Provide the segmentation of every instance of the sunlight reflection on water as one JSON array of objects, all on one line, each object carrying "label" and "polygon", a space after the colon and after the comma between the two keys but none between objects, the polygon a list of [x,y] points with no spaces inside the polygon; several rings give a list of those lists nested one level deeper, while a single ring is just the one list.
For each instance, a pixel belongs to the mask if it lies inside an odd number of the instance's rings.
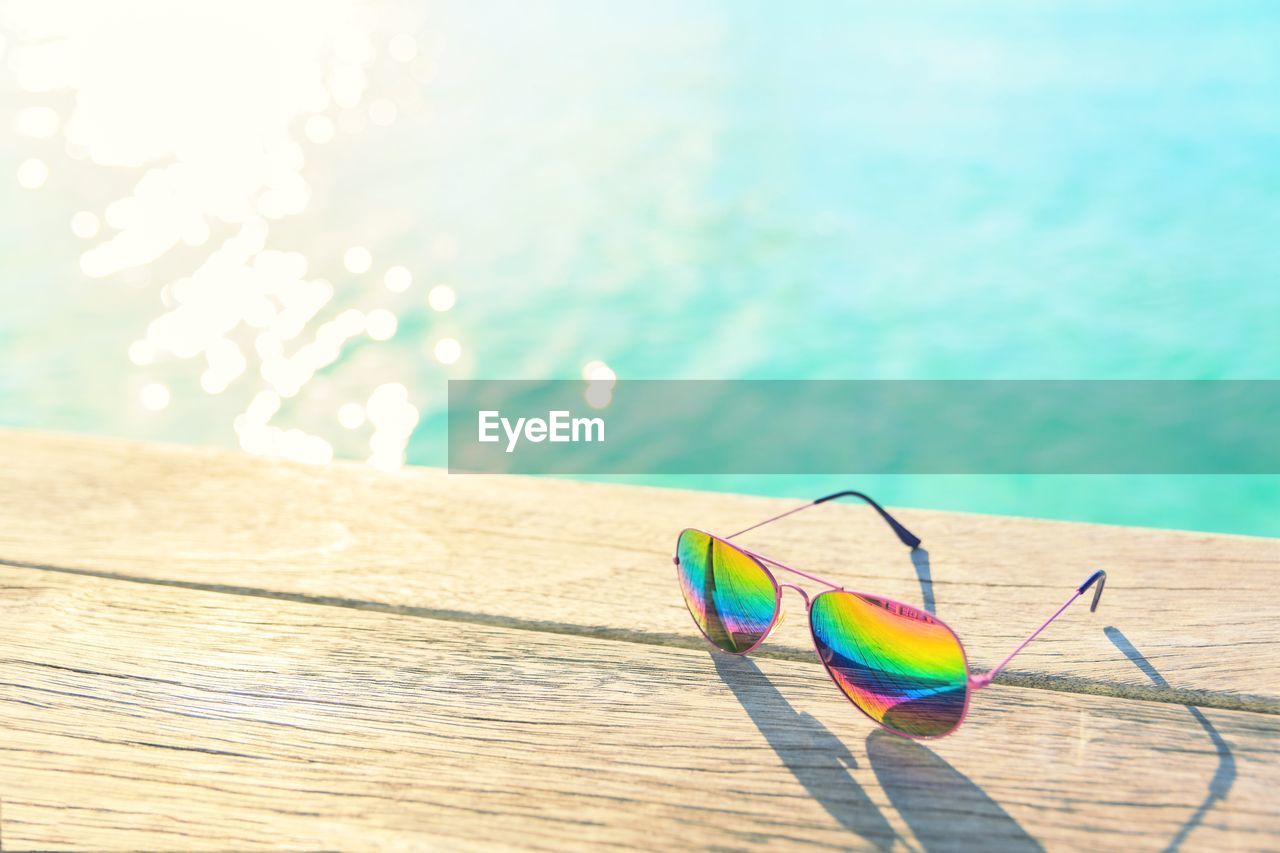
[{"label": "sunlight reflection on water", "polygon": [[[92,243],[80,256],[80,269],[89,278],[150,282],[137,274],[181,246],[195,249],[190,266],[161,287],[162,311],[127,350],[131,362],[142,367],[166,358],[206,361],[199,385],[209,395],[220,394],[255,366],[265,385],[233,421],[240,445],[251,453],[322,463],[333,457],[332,444],[320,435],[275,424],[283,400],[303,395],[318,371],[339,360],[350,341],[362,337],[385,342],[396,334],[397,319],[389,308],[349,309],[322,323],[321,314],[334,298],[334,287],[304,252],[271,246],[272,222],[306,215],[313,193],[303,173],[307,155],[297,129],[315,146],[332,139],[335,121],[358,132],[377,53],[372,9],[355,2],[242,2],[204,10],[157,1],[131,4],[127,15],[115,4],[16,3],[9,14],[23,41],[12,49],[10,64],[22,89],[31,95],[70,93],[73,106],[65,117],[65,156],[104,168],[129,168],[139,176],[127,193],[70,217],[73,234]],[[382,468],[398,468],[419,415],[401,383],[382,383],[359,405],[372,427],[369,462]],[[49,140],[64,125],[63,116],[47,105],[21,108],[14,129],[33,139]],[[43,187],[50,171],[44,160],[31,158],[18,167],[18,183],[29,190]],[[171,403],[170,389],[157,381],[142,386],[138,403],[147,410],[160,411]],[[389,61],[408,64],[418,55],[412,34],[390,34]],[[390,97],[377,96],[367,108],[375,125],[391,125],[401,110]],[[374,264],[368,248],[352,245],[343,256],[347,272],[364,275]],[[386,272],[388,290],[404,293],[410,286],[410,272],[398,264]],[[456,343],[440,342],[436,353],[445,364],[457,360]],[[220,241],[212,236],[229,228],[231,235]]]}]

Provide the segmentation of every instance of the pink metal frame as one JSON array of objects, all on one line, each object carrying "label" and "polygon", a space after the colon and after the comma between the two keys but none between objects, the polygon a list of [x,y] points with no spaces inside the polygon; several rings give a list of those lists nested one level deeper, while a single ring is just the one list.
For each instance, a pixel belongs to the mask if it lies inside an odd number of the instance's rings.
[{"label": "pink metal frame", "polygon": [[[900,606],[911,607],[882,596],[858,592],[821,577],[805,572],[745,548],[734,543],[731,547],[750,557],[771,581],[775,589],[775,609],[768,627],[757,642],[741,652],[727,652],[741,656],[748,655],[767,639],[777,625],[781,611],[782,589],[788,588],[798,592],[804,600],[809,619],[810,639],[821,662],[821,657],[812,621],[812,602],[823,595],[839,592],[873,598]],[[850,703],[870,719],[893,734],[912,739],[936,739],[953,733],[966,719],[972,692],[987,687],[1004,668],[1071,605],[1091,587],[1096,588],[1089,611],[1096,611],[1106,580],[1106,571],[1098,570],[1091,574],[1055,612],[991,670],[976,675],[969,671],[967,651],[955,631],[931,614],[931,618],[955,637],[964,661],[967,680],[964,706],[955,726],[942,734],[926,737],[910,735],[897,731],[877,721],[850,699]],[[725,543],[740,535],[832,499],[849,496],[856,497],[870,504],[894,530],[905,544],[914,549],[922,541],[911,533],[870,497],[858,492],[846,491],[827,496],[776,515],[724,537],[719,537],[705,531],[696,531]],[[769,566],[823,585],[828,589],[811,598],[807,591],[794,583],[779,583]],[[711,641],[694,618],[694,623],[707,641],[720,651],[725,651]],[[824,669],[839,689],[839,684],[824,661]],[[679,567],[678,554],[672,561]]]}]

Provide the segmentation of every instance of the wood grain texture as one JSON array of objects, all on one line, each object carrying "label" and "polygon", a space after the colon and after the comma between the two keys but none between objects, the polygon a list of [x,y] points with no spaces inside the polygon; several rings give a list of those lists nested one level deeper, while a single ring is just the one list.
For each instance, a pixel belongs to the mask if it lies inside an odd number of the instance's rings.
[{"label": "wood grain texture", "polygon": [[[1280,783],[1280,717],[997,686],[978,695],[970,721],[959,735],[923,746],[874,731],[836,692],[816,664],[733,658],[689,650],[74,576],[29,569],[0,569],[0,725],[0,780],[6,849],[69,847],[104,849],[519,847],[558,849],[792,844],[889,849],[1008,848],[1161,849],[1173,843],[1201,849],[1261,849],[1280,842],[1274,792]],[[1128,665],[1161,675],[1138,651]]]},{"label": "wood grain texture", "polygon": [[[427,469],[388,475],[350,464],[316,468],[260,460],[221,451],[0,431],[0,562],[53,566],[135,578],[388,608],[468,622],[629,639],[669,646],[700,647],[676,589],[670,561],[675,535],[686,525],[727,533],[792,505],[794,501],[525,478],[450,477]],[[763,553],[869,591],[916,603],[928,603],[963,636],[976,669],[990,666],[1054,608],[1092,568],[1110,572],[1103,608],[1094,617],[1079,605],[1016,660],[1004,682],[1280,713],[1279,540],[1104,526],[903,509],[898,516],[924,540],[924,552],[910,553],[866,507],[829,504],[771,526],[744,540]],[[1157,687],[1123,657],[1099,628],[1114,623],[1158,666],[1165,683]],[[770,639],[758,655],[808,661],[813,652],[801,632]],[[788,601],[792,621],[804,620],[799,598]]]}]

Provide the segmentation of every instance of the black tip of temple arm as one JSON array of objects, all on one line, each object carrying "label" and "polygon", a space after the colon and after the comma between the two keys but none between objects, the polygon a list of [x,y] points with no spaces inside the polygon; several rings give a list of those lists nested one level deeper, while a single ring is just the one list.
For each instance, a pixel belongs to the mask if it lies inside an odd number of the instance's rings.
[{"label": "black tip of temple arm", "polygon": [[872,498],[864,493],[853,491],[842,491],[814,500],[813,504],[820,504],[832,500],[844,497],[855,497],[864,501],[874,508],[877,512],[894,531],[902,542],[909,547],[914,549],[920,545],[921,539],[909,531]]},{"label": "black tip of temple arm", "polygon": [[1097,585],[1090,608],[1091,612],[1095,612],[1099,602],[1105,585],[1106,577],[1106,572],[1102,570],[1098,570],[1089,576],[1081,585],[1078,589],[1078,594],[1083,594],[1091,587]]}]

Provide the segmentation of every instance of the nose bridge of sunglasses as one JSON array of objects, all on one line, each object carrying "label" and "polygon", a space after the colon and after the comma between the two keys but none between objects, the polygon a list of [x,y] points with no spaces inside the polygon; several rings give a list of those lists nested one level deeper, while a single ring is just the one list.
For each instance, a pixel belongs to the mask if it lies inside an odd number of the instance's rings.
[{"label": "nose bridge of sunglasses", "polygon": [[[810,608],[810,599],[808,593],[802,588],[793,584],[786,583],[778,585],[779,591],[787,589],[791,589],[799,593],[805,601],[806,613]],[[778,617],[771,627],[767,636],[771,636],[785,623],[787,614],[785,609],[782,609],[782,604],[780,599]]]},{"label": "nose bridge of sunglasses", "polygon": [[804,600],[806,612],[810,609],[810,597],[806,590],[797,585],[789,583],[783,583],[778,585],[780,590],[790,589],[795,591],[801,595]]}]

